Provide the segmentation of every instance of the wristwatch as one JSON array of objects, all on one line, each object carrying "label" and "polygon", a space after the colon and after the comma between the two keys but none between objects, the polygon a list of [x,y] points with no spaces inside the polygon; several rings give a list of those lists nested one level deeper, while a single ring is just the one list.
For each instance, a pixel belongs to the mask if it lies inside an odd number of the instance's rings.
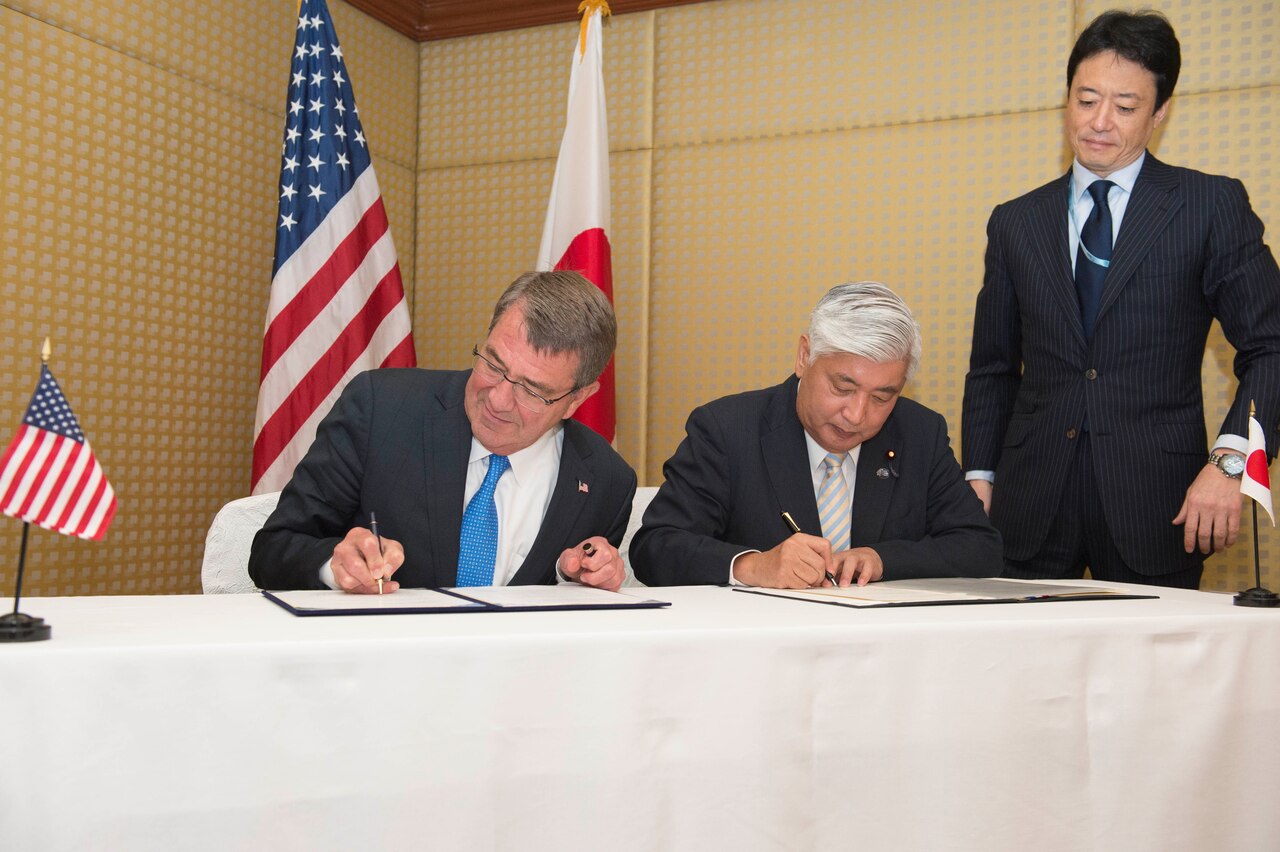
[{"label": "wristwatch", "polygon": [[1241,479],[1245,467],[1245,460],[1241,455],[1230,453],[1215,454],[1211,452],[1208,458],[1208,463],[1217,467],[1225,477],[1236,479]]}]

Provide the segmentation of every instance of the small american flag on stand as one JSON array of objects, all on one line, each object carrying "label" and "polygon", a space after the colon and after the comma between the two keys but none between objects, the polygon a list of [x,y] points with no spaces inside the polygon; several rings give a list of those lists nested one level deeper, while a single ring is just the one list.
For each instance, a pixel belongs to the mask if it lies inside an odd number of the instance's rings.
[{"label": "small american flag on stand", "polygon": [[19,429],[0,462],[0,512],[60,533],[98,541],[104,536],[117,510],[116,497],[56,380],[46,364],[42,364],[40,380]]},{"label": "small american flag on stand", "polygon": [[304,0],[300,7],[291,70],[281,170],[273,277],[264,338],[254,441],[251,487],[254,493],[281,490],[313,440],[317,426],[351,377],[366,369],[416,366],[409,314],[391,232],[337,36],[325,0]]}]

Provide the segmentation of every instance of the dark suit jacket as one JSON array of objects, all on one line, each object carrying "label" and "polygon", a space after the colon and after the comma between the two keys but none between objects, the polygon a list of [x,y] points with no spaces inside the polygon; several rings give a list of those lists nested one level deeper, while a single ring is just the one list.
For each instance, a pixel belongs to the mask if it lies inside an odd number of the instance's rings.
[{"label": "dark suit jacket", "polygon": [[972,353],[963,406],[962,453],[966,470],[995,470],[992,520],[1003,533],[1007,557],[1024,560],[1037,553],[1058,510],[1064,483],[1086,413],[1100,499],[1116,545],[1131,569],[1150,576],[1184,570],[1201,559],[1183,552],[1181,527],[1172,524],[1189,486],[1205,464],[1207,444],[1200,372],[1208,330],[1215,317],[1237,353],[1234,365],[1240,388],[1220,431],[1246,436],[1249,399],[1255,400],[1273,454],[1280,436],[1280,271],[1262,239],[1263,228],[1240,181],[1165,165],[1148,154],[1136,183],[1116,241],[1091,344],[1083,336],[1068,246],[1068,175],[995,209],[989,222],[984,285],[977,299]]},{"label": "dark suit jacket", "polygon": [[[797,379],[794,375],[779,386],[726,397],[696,409],[687,420],[686,437],[664,467],[664,480],[631,544],[630,557],[636,576],[648,585],[726,584],[733,557],[746,550],[769,550],[791,535],[780,514],[787,510],[805,533],[822,534],[803,429],[796,413]],[[870,546],[883,558],[885,580],[916,577],[995,576],[1002,571],[1000,539],[962,475],[949,444],[945,421],[939,414],[902,397],[878,435],[862,445],[853,493],[851,547]]]},{"label": "dark suit jacket", "polygon": [[[406,587],[450,587],[455,586],[467,466],[472,436],[462,401],[469,371],[453,372],[381,368],[354,377],[318,429],[316,439],[283,491],[276,509],[253,542],[248,571],[256,584],[265,589],[323,588],[317,573],[350,528],[368,525],[370,512],[376,512],[381,533],[402,542],[406,559],[394,578]],[[564,421],[564,440],[558,478],[539,535],[510,584],[553,583],[555,564],[562,551],[593,535],[602,535],[618,547],[625,532],[636,486],[636,474],[601,437],[580,423]]]}]

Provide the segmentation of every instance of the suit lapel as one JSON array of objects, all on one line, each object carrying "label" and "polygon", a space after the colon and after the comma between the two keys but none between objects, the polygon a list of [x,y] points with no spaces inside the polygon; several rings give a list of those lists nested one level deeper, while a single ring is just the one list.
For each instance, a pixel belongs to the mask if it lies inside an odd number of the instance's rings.
[{"label": "suit lapel", "polygon": [[578,425],[567,420],[563,425],[565,431],[558,474],[548,506],[538,533],[523,563],[508,582],[513,585],[539,582],[546,574],[548,566],[554,566],[588,500],[593,498],[590,489],[594,469],[590,461],[591,451],[587,445],[579,440]]},{"label": "suit lapel", "polygon": [[[880,541],[891,499],[899,481],[897,470],[897,456],[903,451],[896,420],[891,416],[877,435],[862,445],[857,466],[851,532],[851,548]],[[893,459],[888,455],[894,453]]]},{"label": "suit lapel", "polygon": [[1165,230],[1183,202],[1177,193],[1178,178],[1175,170],[1159,161],[1148,153],[1134,187],[1133,195],[1126,208],[1113,253],[1112,264],[1106,276],[1099,306],[1098,321],[1101,322],[1108,308],[1116,302],[1125,286],[1131,281],[1136,270],[1145,258],[1156,239]]},{"label": "suit lapel", "polygon": [[1045,271],[1045,280],[1049,293],[1058,304],[1080,341],[1084,342],[1083,328],[1069,250],[1069,235],[1070,171],[1062,177],[1047,185],[1035,200],[1028,221],[1031,247]]},{"label": "suit lapel", "polygon": [[770,485],[780,510],[789,512],[803,533],[822,536],[803,428],[796,413],[796,399],[799,380],[793,376],[782,384],[764,414],[760,442]]},{"label": "suit lapel", "polygon": [[[426,419],[422,438],[426,460],[427,506],[428,516],[424,528],[430,530],[446,530],[461,529],[467,469],[472,435],[463,404],[463,386],[451,386],[437,393],[438,410]],[[429,536],[437,584],[442,587],[455,586],[460,544],[458,536]]]}]

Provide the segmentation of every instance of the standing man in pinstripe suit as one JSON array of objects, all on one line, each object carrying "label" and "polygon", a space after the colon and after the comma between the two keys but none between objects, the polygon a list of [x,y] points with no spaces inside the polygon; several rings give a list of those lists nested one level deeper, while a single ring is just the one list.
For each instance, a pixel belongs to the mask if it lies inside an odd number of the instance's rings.
[{"label": "standing man in pinstripe suit", "polygon": [[[984,283],[977,299],[971,359],[964,395],[962,449],[966,475],[1005,540],[1005,577],[1079,579],[1087,565],[1095,579],[1197,588],[1205,555],[1232,545],[1238,536],[1242,503],[1239,488],[1249,403],[1254,399],[1272,451],[1280,444],[1280,269],[1263,240],[1263,228],[1238,180],[1165,165],[1145,151],[1151,136],[1165,117],[1180,68],[1180,46],[1168,21],[1158,13],[1110,12],[1102,14],[1081,33],[1067,64],[1066,134],[1076,156],[1069,174],[995,209],[989,221]],[[1212,446],[1206,442],[1201,366],[1209,327],[1216,317],[1233,348],[1239,388]]]}]

